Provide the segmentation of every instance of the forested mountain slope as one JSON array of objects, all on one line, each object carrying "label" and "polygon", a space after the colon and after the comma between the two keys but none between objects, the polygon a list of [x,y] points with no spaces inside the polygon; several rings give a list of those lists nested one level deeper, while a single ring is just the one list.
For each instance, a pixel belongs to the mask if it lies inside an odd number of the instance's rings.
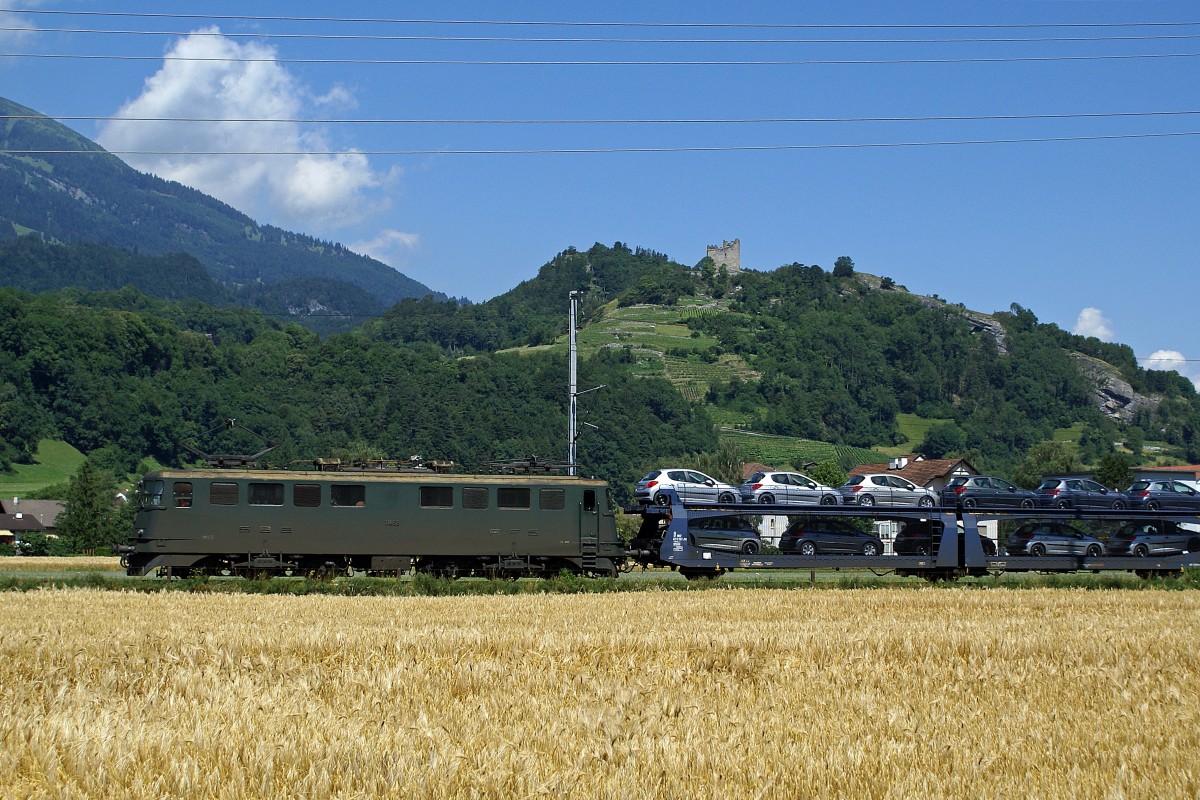
[{"label": "forested mountain slope", "polygon": [[[1136,463],[1143,442],[1157,442],[1157,454],[1200,461],[1200,406],[1194,386],[1176,373],[1141,369],[1129,347],[1070,334],[1018,306],[990,316],[936,299],[912,295],[892,281],[846,270],[839,274],[796,263],[768,272],[744,271],[734,276],[680,265],[659,254],[618,244],[563,252],[542,267],[537,277],[486,303],[468,307],[407,300],[364,332],[390,342],[430,342],[451,353],[486,352],[519,345],[564,344],[566,294],[576,287],[584,291],[584,352],[606,349],[636,374],[663,374],[681,388],[701,379],[706,387],[697,398],[716,419],[731,420],[750,430],[862,447],[885,447],[906,444],[897,424],[898,413],[939,420],[925,449],[929,456],[967,455],[981,468],[1009,470],[1031,446],[1069,428],[1079,432],[1081,460],[1092,464],[1120,443]],[[624,309],[640,304],[647,310],[634,316]],[[651,312],[655,309],[681,308],[677,314]]]},{"label": "forested mountain slope", "polygon": [[273,284],[297,278],[323,279],[356,286],[385,306],[407,297],[424,297],[432,290],[372,258],[353,253],[340,245],[258,223],[230,206],[191,188],[139,172],[70,129],[27,108],[0,98],[0,114],[10,117],[0,121],[0,150],[87,151],[30,155],[0,153],[0,241],[31,234],[51,243],[98,243],[145,255],[189,254],[203,264],[215,281],[228,287],[261,283]]},{"label": "forested mountain slope", "polygon": [[[429,345],[397,346],[352,332],[323,339],[295,325],[284,326],[246,309],[216,309],[196,302],[168,303],[128,290],[109,294],[59,293],[28,294],[0,288],[0,464],[29,458],[41,437],[57,438],[130,469],[145,455],[171,465],[189,457],[181,445],[194,442],[223,452],[260,449],[260,441],[198,441],[199,434],[229,417],[281,446],[269,456],[275,465],[322,456],[367,457],[420,455],[454,460],[467,469],[480,469],[487,460],[531,455],[561,459],[566,455],[566,360],[563,353],[504,354],[455,359]],[[666,380],[633,377],[612,355],[601,353],[581,364],[581,381],[606,385],[603,402],[586,407],[587,420],[602,433],[581,443],[581,470],[627,487],[649,461],[716,449],[715,431],[704,411],[685,402]]]}]

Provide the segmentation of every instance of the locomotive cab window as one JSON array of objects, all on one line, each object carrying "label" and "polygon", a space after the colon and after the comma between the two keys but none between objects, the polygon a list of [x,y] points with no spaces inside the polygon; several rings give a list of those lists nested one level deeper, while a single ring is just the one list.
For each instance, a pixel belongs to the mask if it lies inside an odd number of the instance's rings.
[{"label": "locomotive cab window", "polygon": [[193,486],[191,482],[175,482],[173,485],[173,505],[177,508],[188,508],[192,506]]},{"label": "locomotive cab window", "polygon": [[588,512],[594,512],[596,509],[596,494],[595,490],[589,490],[584,491],[584,503],[583,501],[584,510]]},{"label": "locomotive cab window", "polygon": [[336,484],[331,486],[331,505],[339,507],[359,507],[365,505],[365,485],[338,485]]},{"label": "locomotive cab window", "polygon": [[139,486],[139,503],[141,507],[161,507],[163,503],[164,480],[145,480]]},{"label": "locomotive cab window", "polygon": [[530,488],[501,487],[497,489],[497,508],[520,509],[530,509]]},{"label": "locomotive cab window", "polygon": [[420,486],[420,503],[421,507],[429,507],[448,508],[453,507],[453,488],[449,486]]},{"label": "locomotive cab window", "polygon": [[248,501],[250,505],[267,506],[282,506],[284,502],[284,488],[282,483],[250,483],[248,489]]}]

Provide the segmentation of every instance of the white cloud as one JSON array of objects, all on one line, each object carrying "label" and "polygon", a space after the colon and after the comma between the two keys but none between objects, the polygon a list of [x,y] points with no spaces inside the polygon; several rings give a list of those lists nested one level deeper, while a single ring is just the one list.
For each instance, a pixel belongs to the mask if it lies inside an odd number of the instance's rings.
[{"label": "white cloud", "polygon": [[397,269],[404,265],[408,257],[419,245],[420,239],[418,234],[402,232],[390,229],[385,229],[372,239],[347,245],[352,251],[364,254],[376,259]]},{"label": "white cloud", "polygon": [[[259,123],[236,120],[257,119],[303,119],[311,108],[353,105],[353,97],[344,87],[335,86],[318,98],[275,60],[275,48],[252,42],[243,44],[218,35],[189,35],[176,41],[166,55],[207,60],[168,60],[146,81],[141,95],[123,106],[116,115],[125,118],[200,118],[223,120],[215,123],[115,120],[104,125],[97,140],[108,149],[122,151],[249,152],[326,151],[336,149],[318,127],[297,122]],[[158,155],[147,152],[120,156],[134,167],[193,187],[222,200],[260,220],[304,230],[339,228],[358,223],[387,207],[387,200],[377,191],[397,174],[374,172],[365,154],[350,152],[338,155]],[[221,61],[226,58],[261,59],[254,61]],[[215,27],[202,30],[207,34],[220,33]]]},{"label": "white cloud", "polygon": [[1157,350],[1148,357],[1140,360],[1140,365],[1146,369],[1167,371],[1172,370],[1189,379],[1200,389],[1200,364],[1193,362],[1188,362],[1185,356],[1180,351],[1172,350]]},{"label": "white cloud", "polygon": [[1079,314],[1072,332],[1078,335],[1095,337],[1105,341],[1112,341],[1114,335],[1110,320],[1104,317],[1101,310],[1093,307],[1086,307]]},{"label": "white cloud", "polygon": [[25,2],[11,2],[6,4],[10,11],[0,11],[0,46],[11,46],[23,44],[34,35],[31,31],[34,19],[30,15],[9,12],[38,7],[41,2],[31,1]]}]

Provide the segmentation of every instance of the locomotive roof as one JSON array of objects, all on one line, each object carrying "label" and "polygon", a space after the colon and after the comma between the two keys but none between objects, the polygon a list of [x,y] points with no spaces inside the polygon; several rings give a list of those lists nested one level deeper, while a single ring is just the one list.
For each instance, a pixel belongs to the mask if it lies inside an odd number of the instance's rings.
[{"label": "locomotive roof", "polygon": [[200,469],[177,469],[157,470],[145,474],[142,479],[250,479],[284,481],[326,482],[337,483],[369,481],[394,482],[482,482],[516,484],[584,483],[608,486],[602,479],[568,475],[507,473],[501,474],[478,474],[437,472],[432,470],[389,471],[368,469],[334,471],[320,470],[223,469],[204,468]]}]

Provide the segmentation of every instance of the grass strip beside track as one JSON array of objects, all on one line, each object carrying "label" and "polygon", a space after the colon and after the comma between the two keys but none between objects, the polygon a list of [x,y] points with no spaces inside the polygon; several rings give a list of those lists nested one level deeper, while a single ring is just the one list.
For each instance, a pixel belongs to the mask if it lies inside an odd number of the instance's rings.
[{"label": "grass strip beside track", "polygon": [[[219,594],[369,596],[461,596],[626,593],[715,590],[790,589],[839,590],[850,589],[924,589],[930,586],[925,580],[864,572],[817,572],[813,581],[807,574],[730,573],[716,579],[687,580],[667,572],[642,579],[626,576],[616,580],[583,578],[564,573],[547,579],[496,580],[488,579],[449,579],[420,575],[403,578],[346,577],[329,580],[301,578],[244,579],[195,577],[182,579],[132,578],[101,573],[54,576],[0,575],[0,591],[27,592],[48,589],[86,588],[139,593],[161,592]],[[1098,590],[1200,590],[1200,569],[1189,569],[1177,578],[1142,579],[1128,573],[1006,574],[1001,576],[963,579],[943,586],[967,589],[1035,589],[1052,588]]]}]

